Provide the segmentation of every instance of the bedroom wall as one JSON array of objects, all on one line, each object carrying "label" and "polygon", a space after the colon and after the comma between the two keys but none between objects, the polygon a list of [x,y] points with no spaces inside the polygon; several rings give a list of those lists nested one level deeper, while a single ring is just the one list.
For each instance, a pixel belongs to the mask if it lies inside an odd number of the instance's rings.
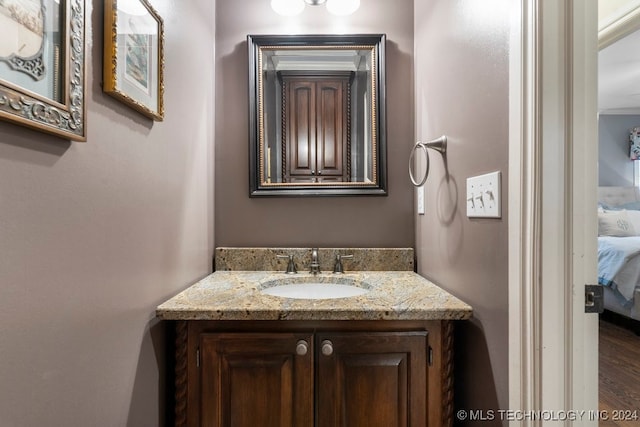
[{"label": "bedroom wall", "polygon": [[598,164],[599,180],[599,186],[634,186],[634,162],[629,159],[629,133],[631,128],[640,126],[640,115],[601,115],[599,117],[599,160]]},{"label": "bedroom wall", "polygon": [[0,426],[5,427],[156,427],[170,425],[166,401],[167,389],[165,324],[155,320],[155,306],[210,272],[213,249],[213,72],[214,4],[209,0],[152,0],[165,24],[165,121],[153,122],[102,92],[102,0],[87,1],[87,143],[70,142],[0,120]]}]

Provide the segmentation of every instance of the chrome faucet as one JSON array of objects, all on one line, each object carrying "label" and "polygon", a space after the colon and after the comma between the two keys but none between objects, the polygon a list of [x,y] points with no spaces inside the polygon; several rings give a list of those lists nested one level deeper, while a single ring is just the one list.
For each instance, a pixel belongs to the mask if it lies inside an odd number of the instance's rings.
[{"label": "chrome faucet", "polygon": [[342,261],[346,259],[352,259],[353,255],[352,254],[348,255],[343,255],[337,254],[336,256],[336,260],[333,273],[336,274],[342,274],[344,273],[344,269]]},{"label": "chrome faucet", "polygon": [[318,248],[313,248],[311,254],[311,256],[310,273],[315,274],[313,275],[320,273],[320,266],[318,258]]},{"label": "chrome faucet", "polygon": [[279,258],[283,258],[288,259],[287,269],[286,270],[286,274],[293,274],[297,273],[297,269],[295,263],[293,254],[288,254],[290,255],[276,255],[278,259]]}]

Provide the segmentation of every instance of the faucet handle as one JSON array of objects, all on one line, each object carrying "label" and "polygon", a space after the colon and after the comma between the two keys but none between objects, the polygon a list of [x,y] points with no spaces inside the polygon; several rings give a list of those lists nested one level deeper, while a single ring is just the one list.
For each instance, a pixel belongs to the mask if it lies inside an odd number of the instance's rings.
[{"label": "faucet handle", "polygon": [[287,258],[288,260],[288,264],[286,270],[286,274],[293,274],[297,273],[297,269],[294,261],[294,257],[293,253],[288,255],[277,255],[277,258]]},{"label": "faucet handle", "polygon": [[320,273],[319,252],[318,254],[319,250],[318,248],[312,248],[311,251],[311,262],[309,268],[310,266],[310,273],[315,274],[313,275]]},{"label": "faucet handle", "polygon": [[343,259],[352,259],[353,255],[351,254],[347,255],[343,255],[337,254],[336,256],[336,260],[333,273],[336,274],[343,274],[344,270],[342,262]]}]

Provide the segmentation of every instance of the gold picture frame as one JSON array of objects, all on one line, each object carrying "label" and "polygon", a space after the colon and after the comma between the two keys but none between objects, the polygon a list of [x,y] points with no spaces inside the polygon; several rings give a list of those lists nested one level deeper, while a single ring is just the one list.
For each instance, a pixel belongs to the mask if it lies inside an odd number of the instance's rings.
[{"label": "gold picture frame", "polygon": [[0,8],[0,119],[75,141],[86,141],[85,104],[86,71],[85,60],[85,0],[63,0],[56,2],[41,0],[1,0]]},{"label": "gold picture frame", "polygon": [[144,115],[156,121],[162,121],[164,117],[164,82],[163,78],[164,68],[164,27],[163,20],[147,0],[131,0],[127,1],[105,0],[104,49],[103,72],[103,91]]}]

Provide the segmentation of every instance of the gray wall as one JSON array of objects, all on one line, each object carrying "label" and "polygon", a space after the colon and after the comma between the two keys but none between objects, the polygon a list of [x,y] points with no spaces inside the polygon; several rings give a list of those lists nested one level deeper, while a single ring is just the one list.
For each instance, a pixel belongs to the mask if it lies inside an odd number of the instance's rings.
[{"label": "gray wall", "polygon": [[[176,7],[171,0],[152,1],[166,21],[166,121],[154,124],[101,92],[102,3],[94,0],[88,42],[88,143],[71,143],[0,121],[0,333],[0,411],[3,426],[155,426],[164,424],[166,387],[164,326],[154,320],[154,306],[209,272],[214,245],[226,245],[415,246],[420,272],[475,306],[475,319],[457,329],[457,405],[468,409],[507,407],[507,249],[506,211],[503,220],[468,220],[464,215],[464,181],[467,176],[500,169],[507,175],[507,4],[489,9],[472,0],[415,2],[417,85],[413,87],[414,14],[412,1],[367,0],[351,18],[335,18],[320,8],[293,19],[276,16],[264,0],[220,1],[217,8],[208,0],[193,0]],[[246,33],[385,32],[388,36],[387,54],[389,198],[248,199],[248,130]],[[413,219],[413,193],[405,170],[414,135],[414,93],[417,107],[416,138],[429,138],[449,133],[448,182],[441,162],[435,156],[427,193],[427,215]]]},{"label": "gray wall", "polygon": [[210,0],[192,0],[180,3],[170,0],[151,1],[165,19],[166,43],[166,121],[156,124],[101,92],[103,1],[88,1],[88,75],[87,100],[88,142],[73,143],[0,121],[0,425],[8,427],[73,426],[121,426],[140,427],[164,425],[166,388],[164,326],[153,319],[156,306],[210,271],[213,248],[213,94],[214,56],[213,46],[215,10]]},{"label": "gray wall", "polygon": [[[413,1],[366,0],[362,2],[360,9],[350,17],[338,18],[328,13],[325,7],[308,7],[299,17],[287,18],[275,14],[266,0],[218,1],[216,33],[216,86],[217,90],[216,143],[216,246],[311,246],[412,247],[414,242],[412,211],[412,193],[406,170],[413,133],[413,89],[412,85]],[[246,34],[335,33],[387,33],[387,101],[389,197],[300,198],[252,199],[248,198],[248,100],[247,81],[248,71]]]},{"label": "gray wall", "polygon": [[629,133],[632,128],[640,126],[640,116],[636,115],[600,115],[598,124],[599,128],[599,158],[598,162],[599,182],[599,186],[634,186],[634,162],[629,159]]},{"label": "gray wall", "polygon": [[[445,133],[449,138],[445,169],[442,157],[433,151],[431,173],[426,185],[426,216],[416,216],[416,245],[418,271],[473,306],[474,316],[471,321],[460,323],[456,331],[456,354],[455,389],[456,407],[460,409],[508,409],[508,215],[506,211],[508,191],[508,67],[510,0],[491,1],[491,7],[476,0],[415,1],[416,139],[431,139]],[[466,217],[466,178],[494,171],[502,171],[502,219],[470,219]]]}]

